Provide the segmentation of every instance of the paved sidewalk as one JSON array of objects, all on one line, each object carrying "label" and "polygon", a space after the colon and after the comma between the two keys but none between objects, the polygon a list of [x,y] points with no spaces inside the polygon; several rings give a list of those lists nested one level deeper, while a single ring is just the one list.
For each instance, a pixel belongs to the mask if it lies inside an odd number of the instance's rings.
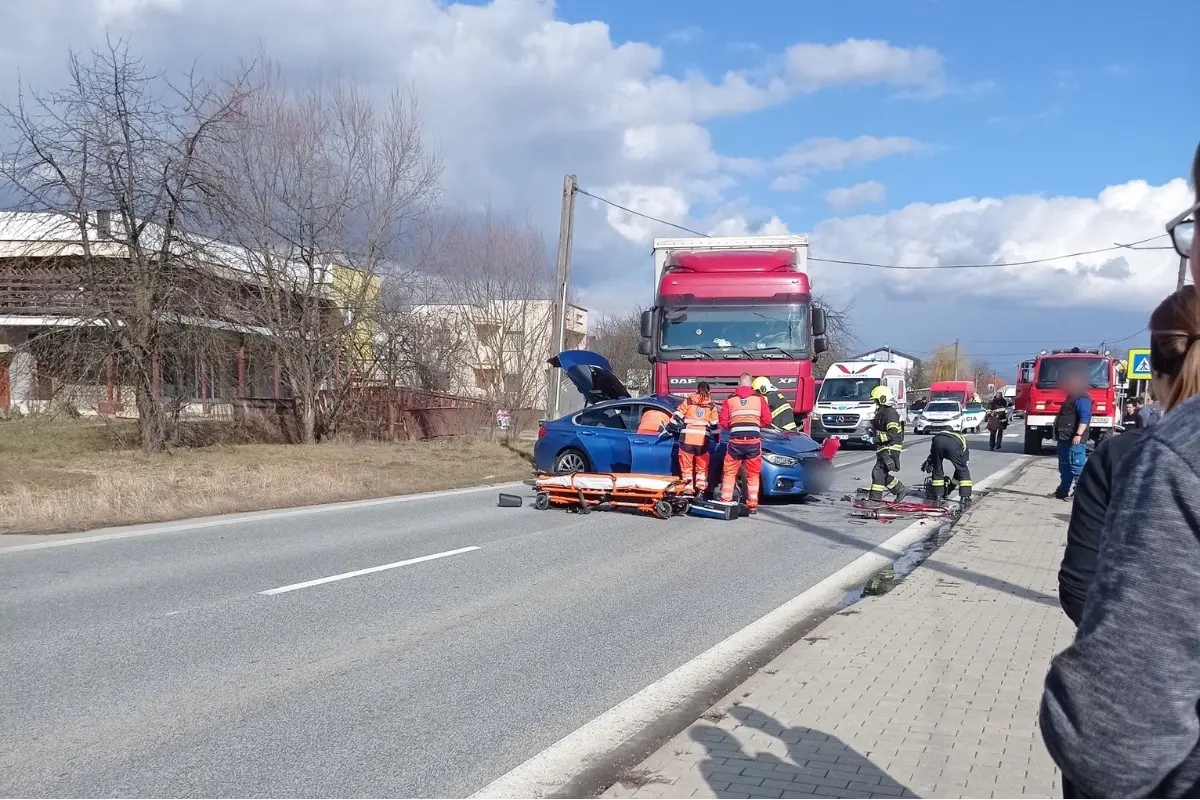
[{"label": "paved sidewalk", "polygon": [[1033,462],[1014,483],[983,498],[958,525],[951,539],[887,595],[863,601],[825,621],[809,637],[794,645],[606,792],[605,797],[1061,797],[1061,780],[1041,741],[1036,721],[1044,677],[1051,657],[1071,641],[1074,631],[1057,600],[1057,570],[1062,556],[1069,505],[1044,496],[1058,482],[1054,461],[1044,459]]}]

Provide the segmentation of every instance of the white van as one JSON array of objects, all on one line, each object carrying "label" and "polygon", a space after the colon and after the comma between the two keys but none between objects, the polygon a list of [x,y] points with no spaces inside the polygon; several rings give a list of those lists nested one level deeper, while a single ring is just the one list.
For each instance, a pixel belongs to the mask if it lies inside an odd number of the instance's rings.
[{"label": "white van", "polygon": [[870,424],[876,409],[870,393],[877,386],[884,385],[891,391],[894,406],[903,427],[907,418],[907,388],[904,368],[896,362],[866,361],[833,363],[827,370],[819,392],[811,419],[811,436],[819,442],[827,438],[836,438],[848,442],[870,442],[872,437]]}]

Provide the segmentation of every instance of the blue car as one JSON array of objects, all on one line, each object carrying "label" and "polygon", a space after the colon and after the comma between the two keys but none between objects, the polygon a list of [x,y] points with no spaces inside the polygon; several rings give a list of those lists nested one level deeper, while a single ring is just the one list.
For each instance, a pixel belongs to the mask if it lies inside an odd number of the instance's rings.
[{"label": "blue car", "polygon": [[[571,350],[550,359],[550,364],[561,369],[586,399],[584,410],[541,424],[533,453],[538,471],[549,473],[566,473],[582,471],[678,475],[677,442],[670,438],[636,433],[643,412],[654,408],[672,414],[682,399],[666,396],[632,398],[603,356],[589,351]],[[770,497],[795,497],[827,491],[833,482],[832,465],[820,456],[819,447],[808,435],[767,430],[763,432],[762,496]],[[714,450],[711,461],[709,486],[719,485],[726,442],[721,441]]]}]

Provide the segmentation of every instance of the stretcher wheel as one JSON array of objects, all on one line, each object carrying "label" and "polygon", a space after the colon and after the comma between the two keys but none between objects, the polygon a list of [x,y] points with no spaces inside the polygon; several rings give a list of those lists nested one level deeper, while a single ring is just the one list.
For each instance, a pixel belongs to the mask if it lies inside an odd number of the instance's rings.
[{"label": "stretcher wheel", "polygon": [[535,497],[534,504],[535,509],[540,510],[547,510],[550,506],[550,495],[546,492],[538,492]]},{"label": "stretcher wheel", "polygon": [[671,517],[673,513],[673,508],[671,503],[666,500],[658,500],[654,505],[653,512],[656,517],[664,520]]}]

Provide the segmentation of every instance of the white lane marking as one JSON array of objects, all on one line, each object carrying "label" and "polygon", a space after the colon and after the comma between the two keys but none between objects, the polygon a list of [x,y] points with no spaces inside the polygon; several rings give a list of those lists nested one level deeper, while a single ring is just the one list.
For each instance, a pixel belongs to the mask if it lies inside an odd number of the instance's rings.
[{"label": "white lane marking", "polygon": [[280,594],[324,584],[410,565],[434,560],[478,550],[478,546],[466,547],[363,569],[289,585],[259,592],[258,594],[267,596]]},{"label": "white lane marking", "polygon": [[[486,491],[505,489],[522,486],[521,482],[509,482],[456,489],[311,506],[306,506],[180,521],[175,523],[166,523],[152,527],[130,526],[126,528],[115,528],[113,532],[19,545],[10,546],[0,543],[0,556],[13,553],[153,535],[204,529],[236,524],[286,518],[311,514],[341,511],[456,496]],[[69,534],[47,535],[48,536],[72,536]]]},{"label": "white lane marking", "polygon": [[[903,550],[928,535],[935,521],[923,520],[913,524],[823,580],[599,716],[476,792],[472,797],[493,798],[542,798],[561,791],[575,778],[615,753],[622,746],[651,727],[663,716],[720,680],[724,675],[792,627],[840,601],[847,591],[861,586],[874,573],[893,562]],[[974,484],[978,491],[1004,480],[1032,458],[1020,459]]]}]

